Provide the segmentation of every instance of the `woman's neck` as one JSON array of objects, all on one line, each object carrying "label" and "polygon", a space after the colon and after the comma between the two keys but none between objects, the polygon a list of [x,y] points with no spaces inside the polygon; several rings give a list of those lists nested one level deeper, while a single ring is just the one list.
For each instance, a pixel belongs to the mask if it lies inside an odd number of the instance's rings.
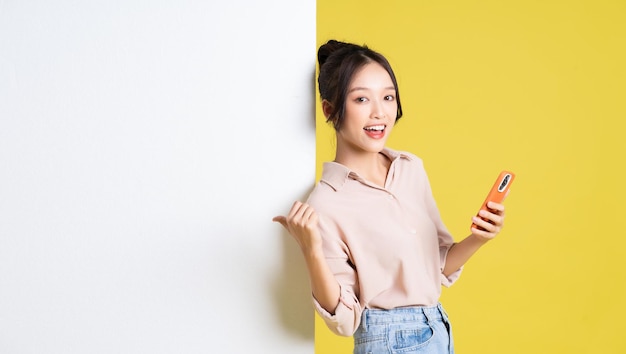
[{"label": "woman's neck", "polygon": [[356,173],[363,178],[384,188],[386,179],[391,163],[390,159],[383,152],[378,152],[342,153],[338,148],[336,155],[335,162],[340,163]]}]

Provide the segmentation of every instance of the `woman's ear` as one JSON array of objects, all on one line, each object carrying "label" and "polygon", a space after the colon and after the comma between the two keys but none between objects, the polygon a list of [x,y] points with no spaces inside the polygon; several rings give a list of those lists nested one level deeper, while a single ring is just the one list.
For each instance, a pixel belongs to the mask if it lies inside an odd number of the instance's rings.
[{"label": "woman's ear", "polygon": [[332,104],[327,100],[325,98],[322,102],[322,107],[323,113],[326,119],[329,120],[331,117],[333,109],[333,108]]}]

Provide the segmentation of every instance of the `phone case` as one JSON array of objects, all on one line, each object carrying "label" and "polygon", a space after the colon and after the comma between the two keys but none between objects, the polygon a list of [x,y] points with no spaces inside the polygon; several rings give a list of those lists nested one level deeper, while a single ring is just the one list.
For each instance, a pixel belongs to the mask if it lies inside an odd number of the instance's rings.
[{"label": "phone case", "polygon": [[[510,187],[513,182],[515,178],[515,174],[509,171],[502,171],[494,183],[490,191],[480,209],[481,210],[488,210],[487,203],[490,201],[498,203],[502,203],[509,192]],[[483,228],[476,225],[477,224],[472,223],[471,227],[476,228],[480,230],[484,230]],[[481,219],[485,220],[484,218]]]}]

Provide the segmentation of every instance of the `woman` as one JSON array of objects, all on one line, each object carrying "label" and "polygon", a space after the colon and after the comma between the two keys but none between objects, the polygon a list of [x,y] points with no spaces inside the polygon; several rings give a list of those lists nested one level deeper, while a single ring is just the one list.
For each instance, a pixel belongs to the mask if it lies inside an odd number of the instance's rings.
[{"label": "woman", "polygon": [[503,226],[504,205],[489,203],[490,210],[471,220],[478,228],[471,227],[471,234],[456,244],[441,220],[421,159],[411,153],[395,151],[384,146],[395,124],[402,115],[398,86],[393,70],[384,56],[364,46],[330,40],[318,49],[320,71],[318,79],[322,108],[328,122],[334,125],[337,140],[335,161],[324,163],[322,178],[308,198],[307,203],[295,202],[287,216],[277,216],[273,220],[282,224],[300,245],[308,270],[315,308],[331,330],[339,335],[354,336],[354,353],[454,353],[450,323],[439,301],[441,285],[450,286],[458,277],[465,262],[483,245],[497,235]]}]

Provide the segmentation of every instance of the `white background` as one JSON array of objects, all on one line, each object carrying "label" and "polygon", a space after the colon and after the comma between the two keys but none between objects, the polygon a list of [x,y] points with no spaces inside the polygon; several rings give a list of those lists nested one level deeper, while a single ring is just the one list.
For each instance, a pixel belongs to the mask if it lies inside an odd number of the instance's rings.
[{"label": "white background", "polygon": [[314,183],[314,137],[315,1],[197,1],[179,0],[69,1],[0,1],[0,353],[313,353],[313,313],[304,266],[295,242],[270,218],[287,211],[294,199],[304,198]]}]

